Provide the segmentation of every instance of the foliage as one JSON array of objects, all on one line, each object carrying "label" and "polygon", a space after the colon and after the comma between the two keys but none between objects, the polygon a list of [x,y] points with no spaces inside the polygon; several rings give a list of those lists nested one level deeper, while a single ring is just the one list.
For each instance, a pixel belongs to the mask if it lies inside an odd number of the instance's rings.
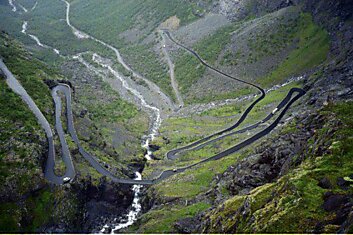
[{"label": "foliage", "polygon": [[146,44],[142,45],[133,45],[122,48],[121,52],[126,55],[127,61],[132,61],[132,68],[136,71],[138,71],[150,80],[157,84],[167,95],[173,97],[174,93],[171,86],[170,82],[169,73],[169,69],[165,63],[161,61],[158,55],[154,52],[152,44]]},{"label": "foliage", "polygon": [[185,218],[193,217],[198,213],[205,210],[210,207],[210,205],[201,201],[200,203],[196,203],[188,206],[177,206],[169,207],[158,210],[156,210],[146,213],[143,217],[142,221],[143,225],[139,229],[139,233],[171,233],[174,231],[173,226],[176,221]]},{"label": "foliage", "polygon": [[141,40],[146,37],[161,23],[170,17],[175,15],[181,20],[181,24],[186,24],[198,18],[195,13],[204,11],[193,2],[178,0],[172,1],[164,0],[160,1],[146,0],[133,0],[129,1],[119,0],[111,0],[105,1],[105,4],[100,4],[93,0],[86,1],[76,0],[72,2],[72,21],[74,25],[77,25],[85,31],[90,33],[100,39],[104,38],[109,43],[120,48],[124,44],[123,40],[116,40],[117,36],[124,31],[134,28],[138,29],[137,33],[139,40]]},{"label": "foliage", "polygon": [[[224,227],[223,231],[244,233],[255,232],[269,233],[278,232],[286,233],[297,232],[304,233],[313,230],[316,225],[319,221],[329,221],[334,216],[332,212],[325,211],[322,207],[324,194],[329,191],[345,195],[352,193],[352,187],[346,191],[341,188],[335,183],[338,179],[350,175],[353,166],[351,159],[353,155],[352,134],[353,123],[348,117],[351,112],[353,105],[352,101],[346,103],[340,103],[326,108],[321,113],[331,120],[336,118],[343,122],[342,127],[334,134],[334,139],[328,140],[323,139],[322,141],[328,141],[332,143],[329,151],[322,156],[306,156],[306,160],[298,167],[286,175],[281,178],[276,182],[258,187],[252,191],[246,196],[235,196],[227,201],[217,209],[209,214],[212,222],[210,227],[212,233],[213,229],[212,224],[221,222]],[[315,140],[322,138],[327,138],[323,133],[332,128],[329,122],[311,138]],[[323,177],[328,178],[332,185],[332,189],[323,189],[318,184]],[[246,216],[242,216],[238,211],[245,206],[245,200],[248,204],[248,211],[246,211]],[[230,215],[235,214],[233,221],[228,219]],[[328,225],[326,229],[330,231],[335,231]],[[317,149],[311,149],[310,152],[315,153]],[[253,218],[251,222],[249,218]]]},{"label": "foliage", "polygon": [[302,73],[308,69],[312,68],[319,65],[326,60],[327,55],[329,50],[329,38],[328,34],[325,30],[314,23],[310,14],[305,14],[303,13],[300,18],[298,25],[298,29],[296,37],[300,38],[297,48],[290,53],[286,60],[282,63],[273,71],[267,76],[259,80],[259,83],[264,86],[268,86],[274,84],[276,84],[286,78],[293,76],[297,76]]}]

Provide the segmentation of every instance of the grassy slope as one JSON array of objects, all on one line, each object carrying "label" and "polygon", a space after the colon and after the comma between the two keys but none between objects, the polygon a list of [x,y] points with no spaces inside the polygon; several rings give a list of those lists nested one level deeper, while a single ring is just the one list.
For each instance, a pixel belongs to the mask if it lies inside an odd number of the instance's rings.
[{"label": "grassy slope", "polygon": [[[225,231],[245,233],[252,232],[272,233],[275,232],[290,233],[295,232],[304,233],[313,230],[318,221],[325,221],[333,218],[333,214],[323,210],[322,206],[323,202],[323,195],[329,191],[340,194],[346,195],[353,192],[351,187],[346,191],[341,189],[335,182],[340,177],[350,176],[353,165],[351,159],[353,155],[352,140],[352,132],[353,124],[349,116],[353,107],[353,102],[332,105],[320,113],[332,120],[337,119],[343,122],[342,126],[335,134],[334,138],[329,140],[322,140],[331,142],[331,152],[319,157],[309,155],[301,165],[276,182],[255,188],[248,196],[236,196],[230,199],[209,215],[211,219],[211,232],[213,223],[220,220],[224,227]],[[243,217],[239,215],[233,220],[228,220],[229,215],[233,215],[243,205],[245,200],[250,201],[250,213]],[[333,186],[333,189],[324,189],[318,186],[318,181],[327,176]],[[317,135],[312,137],[311,142],[321,138],[320,136],[332,128],[329,122],[323,128],[317,131]],[[324,232],[336,232],[337,227],[327,226]],[[253,222],[249,222],[250,217],[254,218]],[[316,149],[312,149],[308,152],[316,151]]]},{"label": "grassy slope", "polygon": [[[144,233],[171,233],[174,231],[170,225],[174,223],[181,218],[187,218],[192,217],[210,207],[210,205],[206,203],[200,202],[202,203],[196,203],[192,205],[188,206],[184,206],[180,205],[175,207],[167,207],[162,209],[149,212],[144,216],[143,221],[143,225],[138,230]],[[137,229],[137,225],[133,225],[130,229]]]},{"label": "grassy slope", "polygon": [[[64,191],[60,188],[49,190],[43,176],[42,166],[46,156],[46,139],[44,133],[33,115],[19,97],[10,90],[1,76],[0,81],[0,105],[2,109],[0,116],[0,179],[3,183],[1,189],[0,232],[35,232],[41,226],[53,221],[75,219],[77,204],[74,193],[69,190]],[[84,140],[89,137],[88,142],[82,141],[84,147],[97,156],[99,160],[106,162],[117,169],[117,174],[121,174],[121,169],[126,167],[126,163],[130,163],[131,158],[127,158],[123,150],[128,147],[134,149],[141,144],[139,139],[130,142],[132,146],[123,146],[117,151],[121,153],[121,158],[116,158],[117,154],[103,147],[103,140],[102,135],[93,123],[112,123],[126,127],[130,135],[141,136],[141,129],[146,130],[145,120],[133,105],[124,101],[106,84],[100,91],[109,100],[103,104],[95,100],[82,101],[83,107],[80,102],[79,107],[85,109],[85,104],[94,102],[97,106],[87,106],[93,121],[87,126],[91,128],[88,136],[79,136]],[[18,41],[13,40],[2,34],[0,38],[0,54],[6,64],[25,88],[47,118],[50,123],[54,123],[54,107],[48,86],[44,84],[43,79],[64,79],[57,71],[51,69],[28,53]],[[102,176],[98,173],[78,154],[73,154],[76,170],[82,175],[77,179],[82,180],[88,175],[92,178],[93,183],[99,183]],[[67,134],[67,140],[71,150],[75,151],[76,147]],[[86,128],[87,123],[81,124],[75,117],[76,127]],[[37,193],[32,190],[41,188]],[[139,157],[143,156],[141,148]],[[89,95],[95,91],[89,90]],[[7,194],[12,194],[9,199]],[[49,217],[47,211],[51,212]]]},{"label": "grassy slope", "polygon": [[[242,58],[243,63],[253,63],[262,58],[278,53],[292,43],[298,41],[296,48],[291,51],[285,61],[277,65],[268,75],[256,79],[257,83],[264,87],[268,87],[282,82],[291,77],[302,74],[309,69],[319,65],[326,59],[329,48],[329,40],[327,32],[315,24],[309,14],[301,14],[298,20],[291,21],[288,25],[284,24],[271,34],[260,36],[255,38],[249,37],[247,44],[249,45],[247,55],[227,52],[220,58],[221,64],[230,64],[238,60],[238,58]],[[198,97],[192,96],[191,85],[200,79],[204,78],[205,68],[199,64],[197,60],[187,53],[184,53],[176,58],[176,65],[175,70],[181,93],[187,96],[186,103],[209,102],[216,99],[221,99],[237,97],[243,95],[248,94],[252,91],[246,88],[242,88],[236,92],[224,93],[217,95]],[[231,26],[228,26],[217,31],[217,32],[194,45],[194,49],[207,61],[211,64],[216,64],[216,67],[222,68],[222,65],[217,65],[216,60],[222,51],[230,42],[231,36],[230,32],[234,31],[242,25],[238,23]],[[246,80],[250,78],[245,77],[241,78]],[[280,42],[279,38],[284,40]]]},{"label": "grassy slope", "polygon": [[[176,59],[175,66],[175,70],[176,78],[178,82],[180,91],[183,95],[187,95],[190,90],[192,84],[202,77],[206,70],[193,55],[185,52]],[[219,54],[222,50],[225,45],[229,43],[231,38],[229,34],[239,27],[239,24],[233,24],[233,25],[222,28],[218,30],[212,35],[206,38],[195,44],[193,49],[200,54],[201,57],[207,62],[212,65],[214,64]],[[203,98],[194,98],[193,100],[187,99],[185,103],[204,102],[208,102],[214,99],[216,97],[208,98]],[[229,98],[222,94],[222,98]],[[243,95],[243,93],[238,95]]]},{"label": "grassy slope", "polygon": [[[152,33],[161,23],[170,17],[176,15],[181,21],[182,26],[183,25],[199,18],[194,13],[201,13],[205,10],[197,6],[194,2],[178,0],[174,1],[170,1],[164,0],[160,1],[146,0],[120,1],[109,0],[102,4],[97,5],[96,1],[88,1],[76,0],[72,2],[72,21],[74,25],[86,32],[120,49],[124,57],[133,69],[137,71],[160,86],[164,92],[175,99],[170,82],[167,65],[161,61],[160,56],[154,50],[154,46],[159,43],[155,40],[147,44],[141,44],[142,40]],[[118,35],[132,29],[136,30],[136,40],[132,41],[124,39]]]},{"label": "grassy slope", "polygon": [[307,70],[319,65],[326,60],[329,49],[329,37],[327,32],[323,29],[313,23],[312,18],[310,14],[302,14],[298,24],[297,39],[298,37],[299,41],[297,48],[290,53],[286,60],[282,63],[272,72],[267,76],[265,78],[259,79],[259,83],[264,86],[267,86],[281,82],[285,78],[293,76],[297,76],[301,74]]},{"label": "grassy slope", "polygon": [[118,0],[109,0],[102,4],[98,4],[93,0],[86,1],[78,0],[74,0],[72,3],[72,21],[85,31],[91,33],[99,38],[104,39],[109,43],[118,47],[120,47],[124,44],[123,40],[117,40],[118,35],[123,32],[134,27],[141,29],[143,34],[139,35],[141,39],[145,38],[147,36],[162,22],[171,16],[176,15],[181,20],[181,24],[185,24],[194,20],[197,18],[193,13],[193,11],[199,11],[203,10],[196,6],[196,4],[189,1],[186,2],[181,0],[172,1],[164,0],[160,1],[146,0],[134,0],[130,1]]},{"label": "grassy slope", "polygon": [[[222,224],[223,232],[234,233],[247,233],[260,232],[267,233],[280,232],[287,233],[300,232],[304,233],[313,230],[318,221],[329,221],[335,214],[322,210],[323,196],[328,191],[340,194],[347,195],[353,192],[352,187],[346,191],[340,188],[336,183],[337,179],[351,175],[353,150],[352,145],[352,133],[353,123],[349,117],[353,106],[352,102],[331,105],[320,112],[329,121],[322,129],[318,129],[315,135],[309,140],[309,146],[314,146],[309,149],[304,162],[274,183],[263,185],[251,191],[249,195],[232,197],[207,215],[211,222],[208,232],[220,233],[221,226],[212,227],[215,223]],[[160,203],[172,201],[168,208],[163,205],[142,216],[138,226],[131,228],[131,231],[145,232],[159,220],[160,211],[166,211],[171,210],[187,200],[191,201],[201,197],[213,186],[209,184],[217,173],[221,173],[229,166],[252,153],[253,150],[247,150],[218,161],[217,164],[210,162],[180,174],[152,187],[154,189],[149,191],[151,197],[155,198]],[[322,156],[315,156],[319,146],[310,143],[331,143],[330,151]],[[323,177],[327,177],[334,187],[330,190],[319,187],[318,183]],[[342,124],[332,139],[327,139],[326,133],[337,127],[332,124],[339,120]],[[246,200],[249,205],[250,211],[244,217],[239,211],[243,206]],[[168,221],[168,232],[174,232],[174,227],[175,219]],[[330,225],[325,227],[325,232],[335,232],[337,227]],[[296,131],[291,125],[283,129],[283,133]],[[182,214],[176,220],[188,217]],[[233,219],[229,220],[230,215]]]},{"label": "grassy slope", "polygon": [[[246,109],[252,100],[248,100],[234,105],[228,105],[221,107],[212,109],[203,113],[191,116],[191,117],[170,118],[167,122],[163,123],[160,130],[161,135],[153,142],[161,147],[162,148],[153,154],[159,159],[163,159],[167,151],[190,143],[215,132],[236,122],[240,116],[240,114]],[[178,161],[163,161],[149,162],[148,166],[145,170],[145,174],[149,174],[159,168],[172,168],[176,166],[182,166],[203,158],[209,157],[216,153],[226,149],[247,137],[247,133],[228,137],[210,146],[208,146],[202,149],[185,154]],[[263,119],[266,115],[272,111],[287,94],[292,87],[300,87],[301,83],[292,83],[278,90],[270,92],[249,114],[247,119],[241,124],[239,128],[252,124]],[[166,143],[165,138],[170,141]],[[262,128],[260,128],[255,131],[258,131]]]},{"label": "grassy slope", "polygon": [[[147,130],[147,120],[137,110],[135,106],[122,100],[117,92],[113,91],[109,86],[102,84],[101,78],[96,78],[100,83],[102,92],[98,93],[96,97],[88,95],[97,92],[88,84],[81,85],[85,90],[78,98],[79,108],[88,110],[91,119],[90,124],[85,126],[94,134],[85,136],[81,135],[82,139],[90,138],[89,141],[99,157],[107,160],[107,155],[114,154],[112,149],[108,150],[109,153],[102,151],[103,141],[112,142],[114,131],[114,127],[120,128],[127,132],[128,137],[134,139],[127,144],[123,144],[116,149],[122,161],[127,162],[131,160],[130,155],[143,155],[140,146],[140,137],[141,133]],[[8,31],[13,35],[17,36],[29,46],[35,57],[45,61],[49,61],[56,66],[60,66],[63,61],[54,54],[52,50],[44,49],[40,47],[30,47],[36,43],[28,37],[20,33],[22,21],[28,21],[28,32],[38,36],[42,43],[52,46],[60,50],[64,54],[72,54],[88,50],[93,50],[98,52],[103,55],[114,57],[111,51],[91,40],[80,40],[75,37],[70,29],[63,20],[65,16],[66,5],[61,1],[52,0],[51,2],[39,1],[36,9],[25,14],[12,13],[10,8],[6,4],[0,7],[4,14],[0,16],[9,24],[0,24],[1,29]],[[38,90],[43,92],[48,88],[42,89],[37,89],[37,86],[29,86],[28,89],[32,94],[34,98],[41,97],[46,97],[46,100],[39,99],[37,103],[51,101],[51,96],[47,97],[40,93]],[[27,64],[22,61],[16,61],[12,62],[22,64],[13,68],[15,74],[21,73],[26,75],[24,79],[32,79],[32,76],[26,76],[34,72],[23,69]],[[116,159],[109,157],[111,165],[116,164]],[[136,150],[134,153],[126,152],[126,148]],[[51,74],[47,78],[53,79],[56,77]],[[47,118],[52,119],[51,113]],[[130,157],[122,157],[127,154]],[[100,127],[98,132],[96,126]],[[103,137],[96,138],[102,134]],[[88,124],[85,121],[83,125]]]},{"label": "grassy slope", "polygon": [[169,69],[166,63],[162,62],[160,57],[153,50],[153,43],[148,44],[136,44],[128,46],[122,48],[121,51],[126,57],[127,61],[132,62],[132,68],[145,76],[149,79],[156,83],[163,91],[171,97],[175,99],[174,94],[170,82],[169,73]]},{"label": "grassy slope", "polygon": [[[89,83],[82,83],[77,89],[76,94],[78,98],[74,107],[77,113],[81,110],[86,109],[89,113],[87,114],[93,125],[84,126],[82,132],[79,131],[80,138],[87,141],[87,145],[97,142],[103,141],[108,145],[110,150],[114,149],[117,154],[113,154],[116,158],[112,158],[103,153],[99,154],[99,157],[105,159],[104,161],[112,164],[113,166],[118,161],[128,164],[138,158],[143,158],[143,150],[140,146],[140,138],[142,134],[148,130],[148,119],[144,113],[139,111],[136,106],[120,98],[120,95],[108,85],[102,81],[100,77],[95,77],[97,87],[93,88]],[[117,143],[119,146],[113,146],[114,138],[116,129],[125,137]],[[84,133],[94,132],[96,136],[99,131],[100,139],[95,139],[94,134],[89,138]],[[79,125],[86,122],[86,118],[77,118],[77,125]],[[96,93],[96,96],[91,96],[92,93]],[[86,149],[91,149],[95,146],[91,146]],[[88,132],[85,128],[89,128]],[[106,161],[108,156],[109,161]]]},{"label": "grassy slope", "polygon": [[34,11],[22,16],[23,19],[28,21],[28,32],[37,36],[41,41],[43,43],[58,49],[65,55],[73,55],[77,53],[92,50],[98,50],[100,53],[113,56],[110,50],[107,49],[101,45],[91,40],[81,40],[76,38],[71,29],[66,23],[65,19],[66,15],[66,4],[61,1],[54,1],[52,0],[47,2],[45,1],[39,1],[37,7]]},{"label": "grassy slope", "polygon": [[[200,166],[171,178],[153,187],[152,194],[161,202],[167,201],[172,198],[180,200],[191,200],[209,190],[212,185],[210,185],[211,180],[216,174],[221,173],[229,166],[250,153],[246,150],[239,154],[235,154],[219,161],[216,164],[212,162],[204,164]],[[301,15],[298,33],[305,35],[300,38],[297,49],[293,50],[288,57],[288,59],[276,69],[272,78],[279,82],[284,80],[289,77],[320,64],[325,59],[328,52],[328,43],[327,33],[317,26],[313,24],[310,16],[306,15]],[[199,118],[190,118],[178,118],[170,119],[171,125],[163,125],[161,129],[161,135],[168,138],[172,143],[168,143],[160,138],[155,142],[163,147],[155,155],[162,158],[167,150],[190,142],[204,135],[213,128],[217,129],[217,125],[222,125],[221,123],[230,119],[218,119],[223,121],[216,121],[212,118],[212,124],[204,121]],[[151,169],[155,169],[159,167],[163,169],[171,169],[176,164],[183,165],[193,162],[198,159],[204,158],[215,153],[215,147],[224,149],[228,146],[234,145],[235,141],[244,140],[245,136],[232,139],[225,139],[222,144],[187,154],[182,157],[180,161],[174,162],[164,161],[156,163],[152,163],[145,169],[146,174],[152,173]],[[242,125],[247,125],[263,118],[266,113],[270,112],[273,108],[285,95],[290,88],[300,84],[292,84],[277,91],[271,92],[261,103],[254,111],[250,113],[248,121]],[[192,75],[196,73],[202,74],[202,70],[196,61],[188,55],[184,55],[183,59],[176,62],[179,69],[176,74],[182,77],[193,71]],[[216,59],[212,51],[217,52],[221,51],[219,43],[216,45],[210,44],[210,50],[207,49],[207,42],[214,41],[218,41],[219,34],[197,43],[194,47],[206,50],[205,52],[200,52],[206,60],[212,62]],[[239,113],[243,108],[244,104],[240,107],[228,106],[208,111],[200,116],[226,117]],[[154,223],[157,218],[152,216],[154,211],[153,209],[149,217],[142,216],[141,223],[149,225]],[[300,61],[301,56],[307,56],[311,58],[310,62],[307,66],[295,65]],[[304,172],[299,170],[301,175],[297,182],[303,191],[305,189],[303,180],[306,180]],[[269,189],[267,184],[263,190],[260,190],[253,193],[260,196],[260,192],[268,196]],[[282,75],[279,71],[291,68],[288,73]],[[189,79],[181,80],[182,87],[186,83],[190,83]],[[242,203],[244,198],[239,199],[235,198],[237,205]],[[173,231],[173,220],[169,224],[169,231]],[[263,85],[269,86],[274,83],[269,82]],[[142,232],[147,231],[143,228],[136,231]],[[255,201],[260,204],[263,201],[257,200]],[[270,230],[258,230],[266,232],[272,231]],[[310,198],[311,202],[317,200]],[[195,129],[195,125],[201,127]],[[313,184],[308,181],[309,186]],[[163,208],[156,211],[164,210],[164,206]],[[195,76],[190,76],[191,80]],[[232,205],[231,208],[237,208]],[[186,216],[180,216],[181,219]],[[193,136],[189,135],[193,132]],[[308,212],[304,212],[303,216]],[[335,166],[331,165],[328,168]],[[180,70],[181,67],[185,69]]]},{"label": "grassy slope", "polygon": [[[187,118],[175,118],[169,119],[169,123],[164,123],[161,128],[161,135],[154,143],[161,146],[161,149],[155,153],[156,157],[163,159],[166,152],[176,147],[179,147],[191,142],[216,131],[233,122],[239,118],[239,113],[242,112],[249,103],[248,101],[235,105],[230,105],[209,110],[199,115]],[[250,154],[252,150],[250,149],[255,149],[257,144],[251,147],[217,161],[205,163],[170,178],[154,186],[149,191],[150,197],[157,198],[158,203],[164,203],[173,200],[185,202],[185,200],[192,201],[204,194],[213,187],[212,180],[217,174],[221,174],[229,167]],[[206,147],[200,150],[194,151],[184,155],[180,159],[175,161],[161,160],[148,163],[144,171],[145,175],[152,174],[158,169],[172,169],[178,166],[187,165],[205,158],[209,157],[218,152],[236,144],[248,137],[246,133],[229,138],[226,138],[215,145]],[[249,114],[249,118],[244,125],[250,124],[262,119],[266,113],[269,113],[285,96],[291,87],[300,87],[300,84],[293,83],[277,91],[271,92],[261,103],[260,108],[256,108]],[[154,209],[147,214],[142,216],[140,230],[136,227],[130,229],[132,231],[144,232],[148,231],[150,225],[154,224],[159,219],[153,215],[156,215]],[[169,232],[173,231],[174,220],[168,222]],[[166,210],[164,206],[156,210],[156,213],[161,210]],[[170,143],[166,142],[162,137],[169,139]],[[187,217],[184,215],[180,215],[179,219]],[[178,207],[178,202],[176,206],[172,204],[171,208]]]},{"label": "grassy slope", "polygon": [[[25,197],[24,204],[20,205],[14,202],[26,193],[30,192],[39,185],[43,185],[44,181],[41,166],[43,160],[42,157],[45,153],[45,135],[33,114],[31,113],[18,95],[12,92],[5,82],[4,78],[0,78],[0,85],[1,89],[0,104],[2,111],[0,115],[0,119],[1,125],[0,130],[0,161],[1,169],[0,179],[3,183],[1,187],[2,194],[6,192],[11,193],[12,201],[1,201],[0,226],[0,232],[16,232],[20,231],[18,225],[21,221],[22,216],[32,214],[35,216],[24,224],[21,231],[34,232],[37,227],[48,221],[46,214],[47,210],[52,210],[54,205],[50,204],[43,206],[42,202],[47,202],[51,194],[45,190],[40,191],[36,196]],[[32,97],[42,111],[47,117],[49,121],[52,121],[51,114],[53,110],[49,89],[41,80],[55,72],[44,67],[42,63],[30,57],[16,41],[10,40],[2,34],[0,40],[0,54],[9,68],[16,76]]]}]

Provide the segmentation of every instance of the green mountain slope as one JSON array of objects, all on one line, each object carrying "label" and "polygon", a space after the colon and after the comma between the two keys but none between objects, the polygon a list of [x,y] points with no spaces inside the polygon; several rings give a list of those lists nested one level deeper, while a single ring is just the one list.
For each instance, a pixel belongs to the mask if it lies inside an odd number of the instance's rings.
[{"label": "green mountain slope", "polygon": [[[43,178],[43,166],[46,160],[47,143],[44,133],[26,106],[8,87],[0,73],[0,178],[2,182],[0,198],[0,232],[40,232],[51,233],[74,232],[97,232],[107,225],[104,231],[109,232],[120,221],[119,217],[128,213],[135,197],[142,209],[133,225],[117,232],[147,233],[352,233],[353,215],[352,115],[353,83],[353,34],[352,5],[349,1],[301,0],[296,1],[276,0],[271,1],[253,0],[232,1],[226,0],[104,0],[70,0],[70,19],[73,26],[110,45],[105,45],[89,38],[78,38],[66,22],[66,3],[60,0],[38,1],[35,10],[26,12],[18,4],[30,9],[37,1],[14,0],[19,11],[13,12],[7,2],[0,3],[0,41],[0,56],[33,98],[54,129],[54,107],[48,84],[63,81],[72,86],[74,121],[80,141],[85,149],[96,156],[98,161],[116,175],[123,178],[134,177],[134,172],[140,171],[144,180],[154,178],[166,170],[175,170],[193,164],[226,150],[265,129],[273,120],[263,123],[256,129],[229,136],[204,147],[181,153],[177,160],[166,159],[167,152],[186,145],[232,125],[258,96],[258,91],[242,83],[229,80],[204,67],[195,57],[167,39],[163,39],[161,29],[167,28],[175,40],[193,49],[209,64],[237,78],[260,85],[266,90],[266,97],[256,105],[238,129],[258,122],[274,110],[291,88],[300,87],[307,93],[292,106],[276,128],[264,138],[237,152],[219,160],[203,163],[151,186],[144,186],[140,195],[134,195],[130,185],[118,185],[103,177],[83,159],[70,136],[65,135],[78,173],[72,183],[58,186],[52,185]],[[151,131],[156,113],[142,104],[141,97],[151,106],[160,108],[162,121],[155,139],[149,143],[153,159],[148,161],[143,157],[146,153],[141,144]],[[162,89],[154,92],[145,81],[126,69],[119,62],[111,46],[118,48],[125,63],[135,71]],[[168,62],[168,55],[174,68],[176,84],[185,104],[184,108],[177,103]],[[63,173],[65,168],[60,156],[60,143],[56,136],[56,173]],[[161,91],[176,103],[174,108],[162,98]],[[38,45],[29,34],[36,35],[45,46]],[[28,22],[27,34],[21,32],[24,22]],[[55,53],[54,48],[60,50],[60,55]]]},{"label": "green mountain slope", "polygon": [[[56,225],[56,221],[62,221],[61,227],[67,226],[74,231],[82,231],[91,228],[82,221],[83,211],[88,211],[87,206],[90,200],[103,201],[107,199],[99,199],[98,195],[115,194],[103,205],[107,207],[112,206],[114,214],[123,209],[129,199],[120,199],[120,195],[127,195],[131,192],[129,187],[119,187],[119,192],[112,192],[115,185],[107,181],[78,154],[76,146],[67,138],[76,169],[78,174],[73,183],[73,187],[60,186],[55,187],[45,180],[43,172],[47,157],[47,139],[42,129],[34,116],[19,96],[11,91],[5,81],[5,76],[1,72],[1,93],[0,102],[2,111],[0,115],[1,128],[0,126],[0,159],[1,163],[0,178],[2,182],[0,200],[1,206],[0,232],[39,232]],[[74,104],[75,110],[85,110],[86,115],[75,112],[75,124],[78,129],[78,134],[84,146],[97,157],[99,161],[110,167],[116,174],[127,178],[132,170],[129,166],[135,164],[139,165],[143,157],[143,152],[140,146],[140,134],[147,129],[146,120],[131,103],[124,101],[107,85],[96,79],[96,84],[102,94],[92,101],[86,96],[93,93],[91,86],[81,86],[76,90],[75,97],[80,97],[80,101]],[[24,87],[47,118],[54,129],[54,106],[49,88],[44,81],[66,80],[57,70],[38,60],[17,41],[2,33],[0,39],[0,55],[4,62]],[[111,125],[118,126],[130,142],[113,147]],[[65,170],[59,151],[60,143],[56,136],[55,141],[57,148],[56,173],[61,174]],[[130,151],[126,151],[127,146],[133,146]],[[129,157],[118,157],[125,154]],[[85,195],[86,189],[91,191]]]}]

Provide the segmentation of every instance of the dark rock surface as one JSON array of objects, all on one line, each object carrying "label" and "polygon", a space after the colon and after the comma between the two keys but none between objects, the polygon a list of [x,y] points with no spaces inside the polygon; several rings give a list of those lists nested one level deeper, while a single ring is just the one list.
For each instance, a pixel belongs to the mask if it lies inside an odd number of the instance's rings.
[{"label": "dark rock surface", "polygon": [[333,188],[332,187],[332,185],[329,179],[325,177],[321,179],[318,185],[319,186],[322,188],[327,189]]}]

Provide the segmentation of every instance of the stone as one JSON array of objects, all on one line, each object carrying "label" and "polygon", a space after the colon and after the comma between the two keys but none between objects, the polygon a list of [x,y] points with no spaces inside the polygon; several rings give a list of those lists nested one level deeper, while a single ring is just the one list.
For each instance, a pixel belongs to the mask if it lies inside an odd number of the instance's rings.
[{"label": "stone", "polygon": [[151,150],[152,151],[158,151],[160,148],[160,146],[151,144],[150,143],[149,147]]},{"label": "stone", "polygon": [[332,185],[329,179],[325,177],[323,178],[319,181],[318,186],[325,189],[331,189],[332,187]]},{"label": "stone", "polygon": [[337,180],[337,184],[340,188],[344,190],[348,190],[350,186],[350,182],[349,182],[345,180],[341,177],[340,176]]},{"label": "stone", "polygon": [[328,211],[329,212],[335,211],[342,207],[344,204],[348,202],[348,198],[346,196],[338,194],[333,194],[329,196],[325,199],[323,206],[324,210]]}]

